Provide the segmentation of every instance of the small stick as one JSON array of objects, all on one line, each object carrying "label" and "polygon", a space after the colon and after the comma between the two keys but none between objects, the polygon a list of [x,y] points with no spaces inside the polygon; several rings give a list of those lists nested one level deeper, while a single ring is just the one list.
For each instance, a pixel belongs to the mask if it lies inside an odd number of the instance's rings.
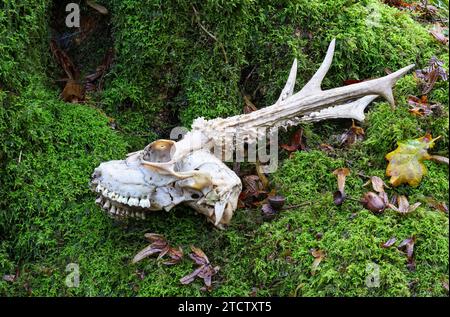
[{"label": "small stick", "polygon": [[216,36],[207,30],[200,22],[198,12],[192,4],[192,6],[193,10],[196,17],[197,22],[201,29],[206,33],[214,40],[218,43],[221,49],[224,56],[225,62],[227,65],[228,63],[228,61],[226,52],[222,43],[218,40]]}]

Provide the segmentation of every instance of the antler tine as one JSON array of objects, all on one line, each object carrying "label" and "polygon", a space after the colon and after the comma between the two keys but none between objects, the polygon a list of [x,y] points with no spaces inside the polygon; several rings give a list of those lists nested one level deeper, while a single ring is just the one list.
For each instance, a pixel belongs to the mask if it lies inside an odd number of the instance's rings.
[{"label": "antler tine", "polygon": [[304,97],[310,95],[319,91],[321,91],[321,86],[322,82],[330,67],[332,63],[335,47],[335,39],[333,39],[329,45],[326,55],[321,65],[314,75],[300,91],[296,93],[296,97]]},{"label": "antler tine", "polygon": [[395,83],[410,70],[415,66],[415,64],[411,64],[397,71],[386,76],[372,81],[372,82],[376,82],[377,93],[382,96],[390,103],[393,108],[395,107],[395,102],[392,89]]},{"label": "antler tine", "polygon": [[314,112],[301,118],[301,122],[315,122],[327,119],[344,118],[354,119],[358,121],[364,121],[365,117],[364,112],[365,108],[374,100],[379,96],[376,95],[369,95],[352,102],[332,107],[326,108],[317,112]]},{"label": "antler tine", "polygon": [[297,70],[297,59],[295,58],[291,67],[291,69],[288,78],[284,87],[276,103],[277,104],[285,100],[293,94],[295,84],[296,80]]}]

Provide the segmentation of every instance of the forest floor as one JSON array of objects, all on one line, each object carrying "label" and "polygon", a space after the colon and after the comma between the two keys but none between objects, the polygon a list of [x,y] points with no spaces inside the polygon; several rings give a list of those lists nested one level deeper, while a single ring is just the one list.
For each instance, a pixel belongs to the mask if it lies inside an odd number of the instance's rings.
[{"label": "forest floor", "polygon": [[[414,210],[403,214],[389,207],[379,213],[366,209],[358,200],[371,189],[368,177],[377,176],[389,185],[385,155],[397,149],[397,143],[426,136],[440,137],[428,153],[448,157],[449,134],[448,69],[448,1],[299,0],[273,5],[260,1],[175,1],[101,0],[96,9],[80,1],[81,27],[67,28],[65,5],[72,1],[12,0],[0,3],[0,241],[0,296],[448,296],[449,268],[449,224],[448,220],[449,176],[448,166],[427,159],[424,163],[428,171],[417,186],[402,185],[385,189],[389,198],[405,195],[411,204],[422,203]],[[239,171],[247,190],[252,179],[263,193],[257,194],[249,190],[226,231],[217,229],[189,207],[179,206],[169,212],[154,212],[142,221],[119,222],[109,218],[95,203],[95,195],[88,186],[92,172],[103,161],[122,158],[159,138],[168,138],[171,128],[190,125],[195,117],[224,117],[273,104],[277,99],[294,58],[298,58],[297,92],[308,80],[320,64],[332,39],[336,39],[335,58],[322,87],[328,89],[382,76],[415,62],[416,68],[397,83],[394,90],[395,110],[380,97],[367,108],[365,121],[352,126],[351,119],[303,124],[280,133],[279,144],[290,144],[279,148],[280,165],[275,173],[259,176],[253,163],[242,163]],[[171,246],[184,249],[184,259],[169,267],[152,255],[133,265],[132,258],[150,243],[143,235],[147,233],[161,234]],[[179,280],[197,268],[188,256],[193,246],[202,250],[217,270],[208,289],[200,278],[184,286]],[[267,218],[261,207],[269,193],[284,196],[287,206],[296,206]],[[345,190],[350,199],[337,206],[332,197],[338,186],[333,170],[349,168]],[[79,284],[74,278],[79,272]]]}]

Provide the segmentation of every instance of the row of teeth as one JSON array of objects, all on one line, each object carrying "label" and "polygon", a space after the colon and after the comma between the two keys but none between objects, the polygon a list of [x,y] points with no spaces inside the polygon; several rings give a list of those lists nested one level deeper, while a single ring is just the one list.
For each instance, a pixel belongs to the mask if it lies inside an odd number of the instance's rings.
[{"label": "row of teeth", "polygon": [[103,197],[100,196],[96,199],[96,203],[102,206],[102,208],[108,212],[111,216],[116,217],[130,217],[142,219],[145,219],[145,214],[144,212],[132,211],[127,210],[111,204],[110,200],[106,199],[106,201],[105,202]]},{"label": "row of teeth", "polygon": [[113,191],[110,191],[106,188],[100,184],[96,187],[95,191],[99,193],[102,193],[103,196],[120,203],[130,205],[128,206],[133,206],[145,208],[149,208],[151,205],[150,200],[147,198],[142,198],[142,199],[135,197],[129,197],[118,194]]}]

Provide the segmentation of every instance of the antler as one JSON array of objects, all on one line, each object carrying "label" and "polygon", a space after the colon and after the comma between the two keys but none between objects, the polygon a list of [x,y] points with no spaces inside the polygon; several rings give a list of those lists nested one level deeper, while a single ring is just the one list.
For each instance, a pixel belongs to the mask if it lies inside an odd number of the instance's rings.
[{"label": "antler", "polygon": [[297,60],[294,61],[286,83],[276,103],[271,106],[246,114],[225,118],[218,118],[207,121],[201,117],[195,120],[192,127],[194,131],[201,132],[212,145],[215,140],[223,138],[231,131],[237,131],[242,135],[248,135],[248,143],[259,138],[263,127],[270,129],[295,125],[301,122],[308,122],[336,118],[352,118],[360,121],[364,120],[364,110],[369,103],[379,96],[383,97],[394,107],[395,105],[392,90],[394,83],[416,65],[412,64],[384,77],[355,84],[326,90],[321,90],[321,84],[332,63],[335,46],[335,38],[330,44],[323,62],[317,71],[306,85],[298,92],[293,94],[297,70]]}]

